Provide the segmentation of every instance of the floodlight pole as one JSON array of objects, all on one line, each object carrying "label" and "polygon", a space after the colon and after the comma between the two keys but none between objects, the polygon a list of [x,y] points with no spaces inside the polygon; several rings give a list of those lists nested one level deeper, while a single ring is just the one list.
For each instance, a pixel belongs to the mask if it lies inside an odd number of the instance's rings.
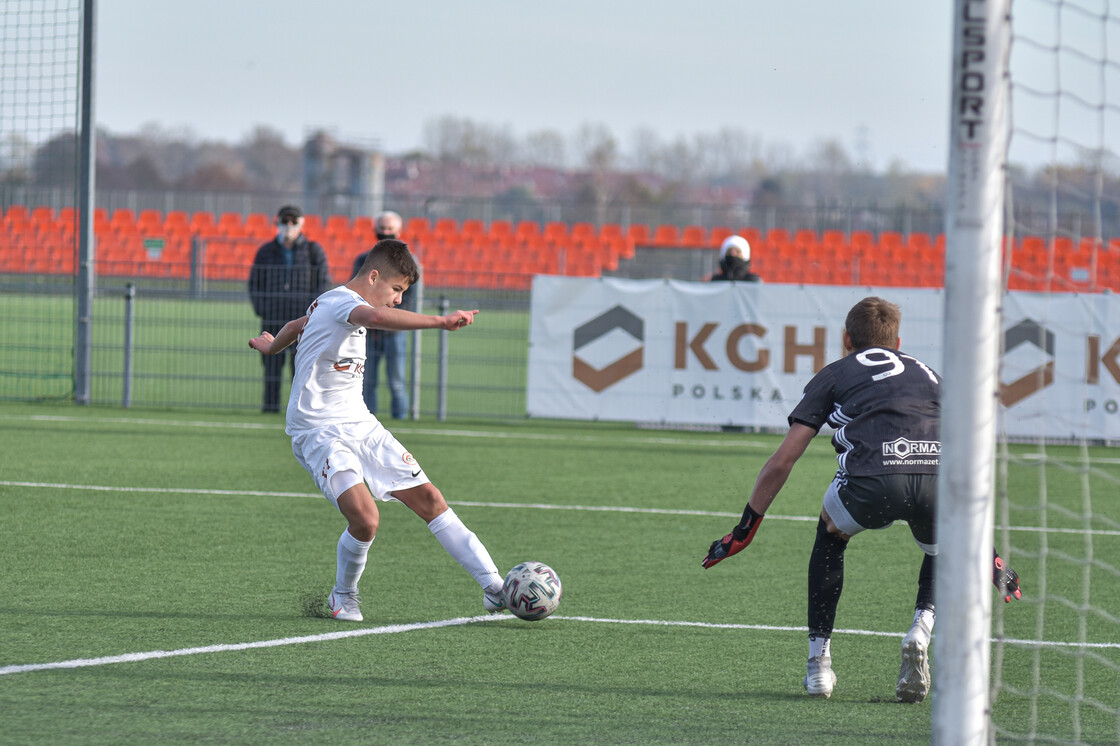
[{"label": "floodlight pole", "polygon": [[945,310],[941,433],[942,447],[937,518],[939,551],[937,568],[935,656],[933,698],[933,743],[942,746],[986,746],[991,739],[990,650],[994,467],[999,387],[998,360],[1001,335],[1000,301],[1001,297],[1000,268],[1007,142],[1009,30],[1010,0],[955,0],[946,232]]}]

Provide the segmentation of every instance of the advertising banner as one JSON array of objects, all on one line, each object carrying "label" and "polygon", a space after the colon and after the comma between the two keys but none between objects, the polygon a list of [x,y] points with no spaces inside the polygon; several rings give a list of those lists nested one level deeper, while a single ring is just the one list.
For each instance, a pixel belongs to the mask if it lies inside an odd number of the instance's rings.
[{"label": "advertising banner", "polygon": [[[805,384],[823,366],[842,357],[842,329],[847,310],[861,298],[876,294],[902,307],[901,349],[941,373],[945,292],[939,289],[866,288],[537,276],[532,291],[527,404],[529,416],[784,429]],[[1005,349],[1000,394],[1008,435],[1116,439],[1120,433],[1120,317],[1120,303],[1110,295],[1048,295],[1023,293],[1005,298]]]}]

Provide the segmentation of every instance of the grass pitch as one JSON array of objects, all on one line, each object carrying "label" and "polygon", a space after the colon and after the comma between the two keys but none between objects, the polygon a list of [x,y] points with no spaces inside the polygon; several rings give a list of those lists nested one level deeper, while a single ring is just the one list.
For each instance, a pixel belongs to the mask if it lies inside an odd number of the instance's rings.
[{"label": "grass pitch", "polygon": [[[399,504],[387,504],[360,588],[366,621],[354,624],[325,619],[322,603],[333,582],[335,542],[345,523],[295,462],[276,416],[7,404],[0,406],[2,538],[0,548],[0,741],[7,743],[304,743],[326,739],[378,743],[838,743],[929,743],[931,706],[894,703],[900,637],[909,626],[921,556],[904,525],[859,536],[850,546],[832,651],[839,682],[831,701],[804,695],[806,569],[822,492],[836,466],[826,437],[811,445],[748,551],[706,572],[698,565],[709,543],[734,525],[760,466],[779,441],[775,436],[640,431],[625,425],[576,423],[420,422],[391,426],[504,570],[529,558],[550,563],[564,580],[564,597],[555,616],[539,622],[483,616],[480,588],[443,551],[421,521]],[[1058,739],[1108,743],[1117,741],[1116,647],[1074,647],[1043,654],[1024,646],[1004,648],[1002,663],[1008,682],[1029,686],[1036,670],[1044,685],[1067,686],[1071,668],[1080,664],[1085,691],[1107,707],[1082,706],[1074,717],[1069,702],[1000,694],[995,721],[1015,727],[1027,722]],[[1033,560],[1013,558],[1027,596],[1003,617],[1003,636],[1076,643],[1079,635],[1053,607],[1033,597]],[[1082,638],[1115,643],[1116,594],[1105,573],[1098,582],[1104,615],[1091,614]],[[1096,563],[1120,566],[1120,537],[1107,533],[1120,508],[1109,506],[1094,544]],[[1046,534],[1049,549],[1077,553],[1084,534]],[[1049,583],[1069,582],[1053,569]],[[1062,500],[1057,479],[1050,500]]]}]

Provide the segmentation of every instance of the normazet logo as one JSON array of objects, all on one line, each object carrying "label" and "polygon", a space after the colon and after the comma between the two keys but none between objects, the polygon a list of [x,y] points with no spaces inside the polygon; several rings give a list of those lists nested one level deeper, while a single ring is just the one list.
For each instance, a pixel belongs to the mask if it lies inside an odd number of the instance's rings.
[{"label": "normazet logo", "polygon": [[894,441],[882,443],[882,456],[905,460],[913,456],[921,456],[926,457],[939,455],[941,451],[941,443],[937,441],[912,441],[905,438],[899,438]]},{"label": "normazet logo", "polygon": [[607,311],[576,328],[573,333],[573,377],[598,393],[642,368],[644,347],[639,348],[600,369],[593,367],[577,354],[579,350],[617,329],[623,330],[639,342],[644,342],[644,321],[632,312],[621,305],[617,305]]},{"label": "normazet logo", "polygon": [[1004,332],[1004,357],[1020,346],[1026,344],[1033,345],[1048,357],[1047,361],[1009,384],[1000,383],[1000,400],[1005,407],[1009,407],[1038,391],[1054,383],[1055,377],[1055,337],[1053,333],[1037,322],[1031,319],[1025,319]]}]

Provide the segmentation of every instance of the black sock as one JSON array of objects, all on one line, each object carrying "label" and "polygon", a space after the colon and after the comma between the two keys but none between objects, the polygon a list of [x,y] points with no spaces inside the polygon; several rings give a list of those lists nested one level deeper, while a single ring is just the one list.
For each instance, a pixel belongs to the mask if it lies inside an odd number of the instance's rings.
[{"label": "black sock", "polygon": [[918,591],[915,608],[933,610],[934,606],[935,571],[935,557],[930,555],[925,555],[920,570],[918,584]]},{"label": "black sock", "polygon": [[848,541],[827,531],[825,522],[822,518],[818,523],[816,538],[810,559],[808,578],[808,622],[809,634],[830,638],[833,629],[837,605],[843,588],[844,556]]}]

